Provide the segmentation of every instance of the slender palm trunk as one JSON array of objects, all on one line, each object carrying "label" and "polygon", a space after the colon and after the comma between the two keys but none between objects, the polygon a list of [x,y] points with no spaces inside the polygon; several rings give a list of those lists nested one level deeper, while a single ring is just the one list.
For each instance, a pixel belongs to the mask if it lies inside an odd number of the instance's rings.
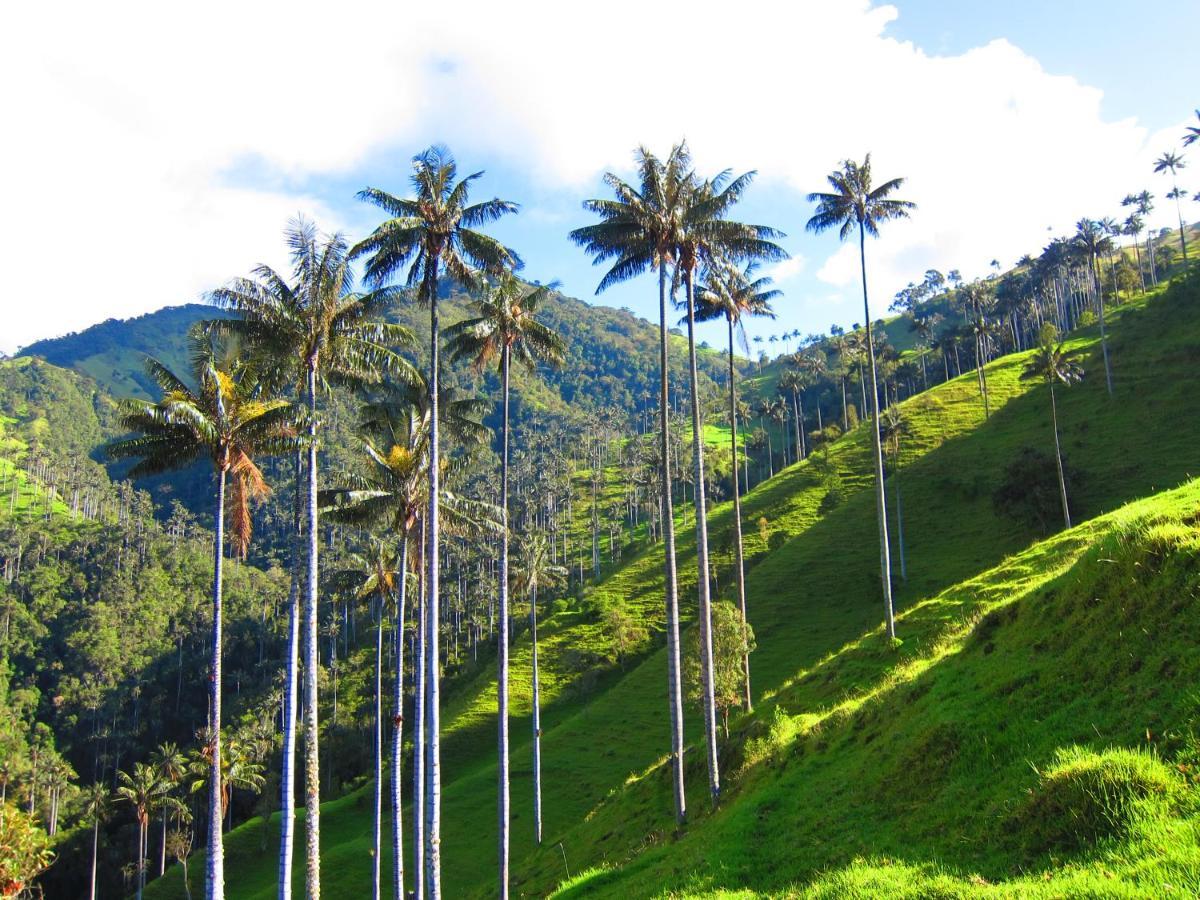
[{"label": "slender palm trunk", "polygon": [[843,432],[849,431],[848,414],[848,408],[846,388],[846,380],[844,376],[840,377],[841,386],[843,413]]},{"label": "slender palm trunk", "polygon": [[1052,423],[1054,434],[1057,471],[1060,490],[1060,496],[1065,525],[1066,529],[1072,528],[1065,482],[1065,477],[1057,424],[1056,400],[1053,381],[1049,381],[1052,412]]},{"label": "slender palm trunk", "polygon": [[295,775],[296,721],[298,702],[299,599],[301,542],[301,497],[303,485],[303,453],[297,450],[294,462],[295,492],[293,506],[292,564],[291,581],[288,602],[288,632],[286,646],[285,685],[281,765],[281,802],[280,851],[278,869],[278,900],[291,900],[295,823]]},{"label": "slender palm trunk", "polygon": [[537,585],[534,581],[530,599],[530,624],[532,648],[532,721],[533,757],[534,819],[536,844],[541,846],[543,835],[541,768],[540,680],[539,675],[537,625]]},{"label": "slender palm trunk", "polygon": [[896,468],[892,475],[895,489],[897,526],[898,549],[901,577],[902,581],[907,582],[907,574],[902,511],[901,489],[898,477],[899,473],[899,454],[897,450],[896,463]]},{"label": "slender palm trunk", "polygon": [[440,475],[439,416],[439,318],[436,268],[438,259],[435,254],[430,262],[428,299],[431,325],[429,397],[430,405],[430,488],[428,520],[426,627],[426,682],[425,713],[426,745],[425,774],[426,790],[425,803],[426,881],[429,900],[441,900],[440,851],[441,774],[440,770],[439,613],[440,543],[439,510]]},{"label": "slender palm trunk", "polygon": [[210,741],[209,782],[209,810],[206,867],[206,900],[224,900],[222,831],[221,752],[220,728],[221,724],[222,636],[222,592],[225,494],[228,463],[223,458],[218,470],[217,502],[215,513],[213,604],[213,617],[211,639],[209,733]]},{"label": "slender palm trunk", "polygon": [[318,626],[318,542],[317,482],[316,359],[310,361],[307,376],[307,396],[310,420],[307,454],[305,512],[305,537],[307,541],[306,567],[304,581],[304,712],[306,860],[306,900],[320,900],[320,806],[318,704],[319,641]]},{"label": "slender palm trunk", "polygon": [[380,863],[382,843],[383,743],[382,739],[383,723],[382,683],[384,611],[385,595],[381,581],[377,602],[376,619],[375,675],[374,709],[375,717],[374,752],[374,812],[373,828],[374,836],[372,866],[372,900],[381,900],[381,886]]},{"label": "slender palm trunk", "polygon": [[[736,582],[739,608],[744,632],[748,626],[744,569],[744,552],[741,519],[742,519],[737,461],[738,447],[737,406],[734,359],[734,336],[733,319],[727,319],[729,344],[729,392],[733,463],[732,468],[733,482]],[[742,654],[743,682],[743,696],[746,712],[752,711],[752,699],[749,655],[748,651]]]},{"label": "slender palm trunk", "polygon": [[698,373],[694,329],[694,298],[692,270],[688,267],[684,273],[687,306],[691,413],[693,432],[693,453],[694,459],[698,581],[701,666],[704,697],[703,709],[710,792],[713,805],[719,801],[720,787],[714,677],[711,603],[703,442],[699,400]]},{"label": "slender palm trunk", "polygon": [[[501,900],[507,900],[509,893],[510,794],[509,775],[509,609],[508,575],[509,565],[508,514],[509,373],[510,365],[510,352],[506,342],[501,351],[502,403],[500,512],[502,529],[499,566],[497,715],[498,721],[498,826],[499,882],[498,893]],[[594,557],[595,553],[595,529],[593,529]]]},{"label": "slender palm trunk", "polygon": [[142,900],[145,882],[147,838],[147,824],[144,816],[139,813],[138,862],[136,900]]},{"label": "slender palm trunk", "polygon": [[[1186,274],[1188,267],[1188,258],[1187,245],[1180,201],[1177,195],[1175,199],[1179,226],[1179,232],[1184,271]],[[1173,181],[1173,186],[1177,187]]]},{"label": "slender palm trunk", "polygon": [[660,453],[662,528],[664,548],[669,710],[671,733],[672,778],[677,823],[682,824],[686,817],[686,798],[684,784],[684,748],[679,636],[679,615],[672,489],[670,469],[668,353],[668,331],[665,263],[659,259],[660,355]]},{"label": "slender palm trunk", "polygon": [[793,408],[793,414],[795,433],[796,456],[795,461],[799,461],[805,458],[807,455],[804,438],[804,433],[802,409],[802,403],[799,398],[799,391],[792,390]]},{"label": "slender palm trunk", "polygon": [[391,748],[390,796],[392,817],[393,885],[393,900],[405,900],[402,812],[402,784],[401,780],[403,739],[403,719],[404,627],[406,599],[408,552],[408,531],[405,527],[401,541],[400,567],[395,632],[395,676],[393,690],[393,726]]},{"label": "slender palm trunk", "polygon": [[1092,273],[1097,295],[1098,315],[1100,328],[1102,352],[1105,374],[1107,392],[1112,397],[1113,389],[1105,326],[1104,298],[1099,276],[1096,269],[1097,263],[1094,253],[1092,259]]},{"label": "slender palm trunk", "polygon": [[1141,290],[1141,294],[1145,294],[1146,288],[1145,272],[1143,267],[1141,255],[1140,242],[1136,233],[1134,245]]},{"label": "slender palm trunk", "polygon": [[414,900],[423,900],[425,891],[426,854],[425,841],[425,720],[426,622],[427,614],[425,552],[427,545],[427,523],[422,516],[418,556],[418,598],[414,625],[417,631],[416,654],[413,665],[414,677],[413,777],[413,870],[412,879]]},{"label": "slender palm trunk", "polygon": [[880,547],[881,582],[885,609],[885,621],[888,638],[895,638],[895,626],[892,593],[890,555],[887,528],[887,520],[881,440],[878,427],[879,417],[876,366],[874,348],[872,340],[865,259],[865,231],[861,220],[859,224],[860,240],[860,259],[869,365],[872,390],[874,425],[872,429],[875,470],[877,513]]},{"label": "slender palm trunk", "polygon": [[167,830],[167,815],[164,809],[161,821],[160,867],[159,878],[165,874],[166,852]]},{"label": "slender palm trunk", "polygon": [[96,900],[97,896],[97,887],[96,880],[97,872],[98,850],[99,828],[100,821],[98,816],[94,821],[93,830],[93,840],[91,864],[89,888],[89,900]]}]

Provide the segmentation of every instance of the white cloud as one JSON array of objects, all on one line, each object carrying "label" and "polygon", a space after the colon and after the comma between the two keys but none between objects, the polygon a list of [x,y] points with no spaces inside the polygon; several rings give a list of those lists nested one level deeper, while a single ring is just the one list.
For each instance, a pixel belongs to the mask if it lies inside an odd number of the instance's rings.
[{"label": "white cloud", "polygon": [[792,280],[804,270],[806,263],[805,256],[794,252],[790,257],[763,270],[762,275],[772,278],[777,285]]},{"label": "white cloud", "polygon": [[[0,150],[0,238],[10,261],[1,349],[8,350],[44,335],[186,299],[259,261],[277,262],[281,224],[299,211],[336,227],[338,210],[324,209],[305,186],[315,177],[350,174],[370,156],[397,145],[407,151],[438,139],[525,172],[545,190],[577,193],[603,168],[625,168],[637,142],[663,148],[685,134],[703,170],[758,168],[761,190],[796,191],[797,219],[808,212],[799,194],[822,187],[822,176],[844,155],[873,151],[878,176],[907,175],[905,194],[921,204],[914,221],[894,224],[868,250],[881,311],[894,291],[929,266],[980,273],[994,256],[1007,262],[1045,242],[1047,224],[1061,232],[1077,216],[1114,214],[1121,193],[1155,184],[1147,160],[1176,141],[1178,130],[1151,136],[1134,121],[1103,122],[1099,91],[1048,73],[1018,49],[1001,40],[958,56],[938,57],[884,35],[897,9],[857,0],[746,1],[731,28],[727,3],[614,1],[604,4],[459,2],[452,16],[430,4],[219,2],[199,6],[155,3],[22,4],[8,12],[0,71],[6,89],[0,105],[8,136]],[[851,296],[857,274],[850,246],[825,261],[817,276]],[[230,177],[237,171],[258,173],[251,187]]]}]

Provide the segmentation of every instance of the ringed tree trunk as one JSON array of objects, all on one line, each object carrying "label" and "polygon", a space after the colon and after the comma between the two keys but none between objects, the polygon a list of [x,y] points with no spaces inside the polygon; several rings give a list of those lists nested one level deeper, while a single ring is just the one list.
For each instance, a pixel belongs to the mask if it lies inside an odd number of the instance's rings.
[{"label": "ringed tree trunk", "polygon": [[395,633],[396,672],[393,689],[393,726],[391,748],[390,800],[392,817],[393,887],[393,900],[405,900],[402,807],[402,784],[401,780],[403,741],[403,719],[404,627],[406,599],[408,552],[408,526],[402,531],[400,562],[400,578],[397,602]]},{"label": "ringed tree trunk", "polygon": [[427,523],[422,516],[418,555],[418,597],[414,624],[417,632],[413,670],[414,676],[413,779],[413,870],[412,879],[414,900],[424,900],[426,868],[425,821],[425,694],[426,648],[425,641],[427,612],[425,555],[427,544]]},{"label": "ringed tree trunk", "polygon": [[220,728],[221,724],[222,636],[222,589],[225,495],[229,463],[227,452],[223,457],[218,468],[217,502],[215,512],[213,606],[213,617],[211,639],[209,735],[210,743],[209,778],[209,808],[206,865],[206,900],[224,900],[222,831],[221,758]]},{"label": "ringed tree trunk", "polygon": [[537,626],[537,602],[538,596],[536,580],[531,591],[530,604],[530,624],[532,651],[532,718],[534,807],[535,841],[538,846],[542,844],[543,832],[542,807],[541,761],[540,681],[539,676]]},{"label": "ringed tree trunk", "polygon": [[301,545],[301,496],[303,488],[303,453],[297,450],[294,462],[295,495],[293,505],[292,567],[288,606],[288,634],[287,638],[284,709],[281,761],[281,804],[280,851],[278,869],[278,900],[291,900],[295,826],[295,766],[298,671],[299,597]]},{"label": "ringed tree trunk", "polygon": [[[510,794],[509,775],[509,607],[508,577],[509,569],[508,512],[508,470],[510,349],[506,342],[501,349],[502,405],[500,510],[502,531],[499,562],[497,707],[498,713],[498,813],[499,895],[502,900],[507,900],[509,893]],[[593,526],[593,557],[596,564],[596,532]],[[593,492],[593,511],[595,508],[595,496]]]},{"label": "ringed tree trunk", "polygon": [[1102,353],[1104,365],[1107,392],[1112,397],[1113,389],[1105,327],[1104,302],[1102,287],[1097,270],[1097,261],[1095,255],[1092,255],[1092,273],[1095,285],[1097,296],[1098,314],[1101,338]]},{"label": "ringed tree trunk", "polygon": [[[744,632],[748,625],[744,570],[744,552],[741,519],[742,519],[737,461],[738,447],[738,427],[734,356],[734,330],[732,318],[727,318],[729,345],[729,390],[733,484],[736,581],[739,608]],[[752,711],[752,699],[749,655],[747,651],[742,656],[743,682],[743,698],[747,712]]]},{"label": "ringed tree trunk", "polygon": [[93,839],[90,880],[89,896],[90,900],[96,900],[96,884],[98,853],[99,825],[100,823],[99,817],[94,820],[93,831]]},{"label": "ringed tree trunk", "polygon": [[684,266],[684,276],[687,305],[691,409],[695,482],[694,494],[696,519],[700,641],[701,665],[704,698],[703,709],[710,792],[713,806],[719,801],[720,786],[714,676],[711,603],[706,504],[705,499],[703,438],[701,426],[698,385],[698,372],[694,330],[694,306],[693,273],[690,266]]},{"label": "ringed tree trunk", "polygon": [[684,748],[679,636],[679,614],[672,489],[670,470],[668,352],[668,331],[665,260],[660,253],[659,264],[660,353],[660,454],[662,535],[664,544],[665,588],[668,667],[668,691],[671,734],[672,776],[676,822],[681,825],[686,819],[686,798],[684,784]]},{"label": "ringed tree trunk", "polygon": [[865,260],[865,231],[861,219],[859,223],[860,241],[860,258],[864,305],[864,311],[870,375],[872,386],[872,408],[874,419],[872,428],[875,471],[877,515],[880,547],[881,583],[883,593],[886,631],[889,638],[895,639],[895,627],[891,579],[891,568],[888,536],[881,439],[879,432],[879,412],[875,355],[872,339]]},{"label": "ringed tree trunk", "polygon": [[802,401],[800,398],[800,392],[792,390],[793,408],[793,413],[797,453],[796,462],[806,458],[807,454],[804,435],[803,410]]},{"label": "ringed tree trunk", "polygon": [[441,248],[436,246],[427,256],[427,298],[430,305],[430,362],[431,376],[429,380],[430,426],[429,436],[430,446],[429,497],[426,562],[428,567],[426,608],[425,751],[425,821],[426,884],[429,900],[441,900],[440,863],[440,820],[441,790],[440,767],[440,698],[439,633],[440,530],[439,525],[440,461],[438,398],[439,394],[439,311],[437,295],[437,266]]},{"label": "ringed tree trunk", "polygon": [[375,718],[374,751],[374,801],[372,877],[372,900],[381,900],[380,860],[382,845],[382,797],[383,781],[382,746],[383,715],[382,698],[383,638],[385,594],[381,584],[377,600],[376,619],[375,682],[374,710]]},{"label": "ringed tree trunk", "polygon": [[307,541],[304,614],[304,713],[306,860],[306,900],[320,900],[320,792],[318,696],[319,650],[318,615],[318,577],[317,445],[316,395],[317,387],[317,359],[309,360],[306,389],[310,418],[307,454],[305,512],[305,537]]},{"label": "ringed tree trunk", "polygon": [[1060,496],[1065,526],[1068,530],[1072,527],[1065,483],[1065,477],[1057,425],[1056,401],[1053,380],[1049,381],[1052,413],[1052,423],[1054,434],[1057,471],[1060,490]]}]

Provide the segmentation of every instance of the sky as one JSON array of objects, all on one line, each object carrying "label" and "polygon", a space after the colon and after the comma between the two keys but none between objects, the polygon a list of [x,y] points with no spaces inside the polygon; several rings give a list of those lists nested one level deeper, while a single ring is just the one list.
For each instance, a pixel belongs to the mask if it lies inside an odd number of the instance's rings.
[{"label": "sky", "polygon": [[[602,273],[566,235],[591,221],[581,201],[604,195],[603,172],[632,177],[632,150],[641,143],[662,154],[686,138],[700,173],[757,171],[736,218],[781,229],[790,259],[768,268],[781,292],[774,321],[750,322],[751,334],[810,333],[863,320],[856,244],[804,232],[813,207],[805,198],[842,159],[871,153],[876,178],[906,178],[900,196],[918,204],[911,220],[889,224],[866,248],[874,318],[883,315],[896,291],[931,267],[975,277],[1039,249],[1082,217],[1121,216],[1120,197],[1147,188],[1160,197],[1151,225],[1174,225],[1166,178],[1152,174],[1152,160],[1178,144],[1200,101],[1199,2],[1162,0],[1151,7],[1112,0],[976,2],[825,0],[714,2],[457,2],[450,16],[441,5],[349,2],[67,3],[15,6],[1,35],[0,245],[7,260],[0,352],[118,318],[191,301],[259,263],[287,267],[283,229],[298,214],[356,241],[383,217],[353,197],[365,185],[407,194],[411,156],[432,143],[448,144],[464,172],[485,171],[472,196],[516,200],[521,212],[494,225],[494,233],[523,256],[525,278],[560,282],[565,293],[657,318],[655,281],[650,274],[593,296]],[[1185,170],[1182,186],[1200,189],[1200,171]],[[1187,202],[1184,219],[1200,219],[1200,204]],[[720,343],[720,326],[706,326],[701,335]]]}]

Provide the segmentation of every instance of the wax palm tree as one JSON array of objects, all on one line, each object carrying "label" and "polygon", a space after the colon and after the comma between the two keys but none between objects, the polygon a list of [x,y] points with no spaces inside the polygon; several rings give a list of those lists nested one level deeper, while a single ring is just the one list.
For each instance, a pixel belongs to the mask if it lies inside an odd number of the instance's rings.
[{"label": "wax palm tree", "polygon": [[[893,179],[875,187],[873,183],[869,153],[861,165],[851,160],[845,160],[840,169],[827,176],[833,192],[809,194],[808,200],[817,204],[817,210],[807,223],[808,231],[821,232],[837,227],[843,241],[857,228],[859,239],[865,322],[871,381],[872,408],[876,423],[879,416],[876,380],[876,364],[871,333],[871,318],[868,296],[865,257],[865,239],[867,235],[878,236],[880,223],[895,219],[906,218],[915,207],[913,202],[895,199],[891,196],[904,184],[904,178]],[[881,439],[877,426],[873,431],[877,511],[881,565],[881,580],[884,598],[886,629],[889,638],[895,638],[895,633],[883,474]]]},{"label": "wax palm tree", "polygon": [[660,320],[659,439],[659,478],[664,561],[668,674],[668,692],[673,788],[676,821],[681,824],[687,815],[684,782],[682,688],[680,662],[678,593],[670,453],[668,361],[667,269],[676,263],[683,212],[691,179],[691,157],[685,144],[678,144],[662,162],[643,147],[634,153],[640,179],[636,188],[609,172],[603,179],[616,198],[587,200],[583,208],[597,215],[601,222],[571,231],[570,238],[592,255],[594,264],[613,263],[597,287],[597,294],[616,284],[652,269],[657,269]]},{"label": "wax palm tree", "polygon": [[773,404],[768,398],[760,398],[754,405],[754,411],[758,417],[766,442],[768,470],[768,478],[773,478],[774,474],[773,467],[773,448],[771,438],[771,429],[767,423],[771,416]]},{"label": "wax palm tree", "polygon": [[[320,492],[321,513],[329,520],[369,528],[382,529],[400,538],[399,566],[403,576],[397,578],[396,678],[393,687],[392,779],[390,800],[393,825],[393,887],[396,900],[404,897],[402,826],[401,764],[403,744],[403,637],[401,632],[407,603],[408,566],[413,542],[421,535],[428,504],[429,431],[432,414],[422,378],[414,385],[389,385],[383,395],[363,404],[359,413],[359,426],[365,437],[362,444],[363,466],[359,471],[337,473],[337,486]],[[424,705],[421,701],[425,671],[425,605],[420,604],[415,618],[418,635],[414,673],[413,781],[414,793],[414,855],[417,861],[414,890],[421,890],[424,824],[420,811],[425,788],[423,763]],[[460,444],[480,443],[491,432],[477,420],[486,406],[479,400],[459,398],[454,390],[443,385],[438,406],[444,434]],[[443,487],[438,507],[443,529],[451,534],[496,531],[494,507],[468,500]],[[441,486],[452,472],[449,457],[442,457]]]},{"label": "wax palm tree", "polygon": [[[297,494],[303,497],[302,530],[306,541],[303,583],[303,612],[295,618],[303,622],[304,664],[306,895],[312,900],[320,896],[319,847],[320,782],[318,735],[318,611],[319,553],[317,504],[319,428],[318,395],[334,386],[360,387],[385,377],[411,381],[415,375],[410,364],[391,348],[413,343],[413,333],[402,326],[376,321],[396,298],[394,290],[383,289],[368,293],[355,293],[346,240],[340,234],[324,235],[310,222],[299,218],[290,224],[286,234],[292,257],[292,280],[264,265],[253,270],[252,277],[237,279],[210,295],[214,302],[239,314],[240,318],[217,320],[211,327],[241,336],[254,351],[258,368],[271,374],[280,385],[294,385],[308,407],[307,460],[296,466]],[[289,636],[286,683],[283,770],[281,781],[281,831],[278,896],[283,900],[290,897],[294,827],[293,764],[295,732],[296,642]]]},{"label": "wax palm tree", "polygon": [[796,462],[807,457],[807,449],[805,445],[803,414],[803,408],[801,396],[806,384],[804,376],[797,369],[789,367],[781,373],[778,382],[778,387],[792,402],[792,415],[794,430],[794,441],[797,449]]},{"label": "wax palm tree", "polygon": [[[182,782],[187,770],[187,757],[174,742],[161,743],[152,755],[152,761],[169,793]],[[160,808],[162,826],[160,864],[159,876],[164,875],[167,852],[167,825],[170,804],[162,804]]]},{"label": "wax palm tree", "polygon": [[286,400],[263,397],[255,372],[245,367],[219,369],[216,350],[209,336],[198,330],[191,334],[193,376],[197,386],[193,389],[158,360],[147,359],[147,370],[165,394],[158,402],[127,400],[121,404],[120,423],[138,435],[108,445],[111,458],[136,458],[130,477],[155,474],[188,466],[200,456],[209,456],[217,475],[214,548],[213,613],[211,645],[209,731],[212,743],[208,750],[212,770],[206,874],[206,896],[210,899],[224,897],[221,833],[222,809],[217,775],[221,764],[222,580],[227,499],[231,501],[230,543],[243,554],[251,536],[250,499],[266,494],[268,488],[254,460],[258,455],[284,451],[295,446],[296,440],[286,435],[296,416]]},{"label": "wax palm tree", "polygon": [[430,348],[428,386],[431,413],[429,433],[430,451],[426,554],[428,610],[426,640],[425,707],[425,808],[424,863],[424,877],[416,878],[418,900],[425,886],[433,900],[441,897],[440,858],[441,777],[440,758],[440,678],[438,643],[440,563],[440,437],[437,399],[440,395],[440,331],[438,289],[442,270],[461,285],[476,286],[479,269],[494,272],[520,265],[518,255],[478,229],[518,209],[516,204],[496,198],[469,205],[470,188],[483,173],[478,171],[459,180],[457,165],[447,147],[432,146],[414,158],[411,184],[416,197],[400,198],[376,188],[366,188],[357,197],[383,209],[390,217],[353,249],[353,256],[367,256],[366,275],[371,284],[384,284],[408,265],[407,285],[417,288],[417,299],[430,309]]},{"label": "wax palm tree", "polygon": [[[373,601],[376,627],[374,703],[374,783],[372,873],[372,900],[381,900],[380,862],[382,846],[383,725],[383,659],[385,610],[392,602],[396,602],[398,632],[403,626],[403,610],[396,599],[401,579],[406,578],[406,566],[399,553],[373,537],[368,555],[353,554],[350,559],[351,569],[338,573],[353,585],[356,598]],[[393,790],[398,789],[400,772],[399,767],[394,765],[392,770]],[[402,661],[397,657],[397,681],[402,683]],[[402,869],[396,894],[402,897]],[[403,641],[397,637],[396,644],[398,652],[402,651]],[[399,833],[401,821],[394,820],[394,830]],[[402,861],[402,846],[394,858]]]},{"label": "wax palm tree", "polygon": [[134,808],[138,826],[137,882],[136,897],[141,900],[146,880],[145,876],[148,839],[148,826],[151,811],[159,797],[166,792],[167,787],[161,779],[155,767],[138,761],[134,766],[132,774],[122,771],[118,772],[118,786],[115,792],[118,798],[131,804]]},{"label": "wax palm tree", "polygon": [[[743,270],[728,264],[708,266],[703,285],[696,295],[696,321],[708,321],[722,317],[726,320],[728,339],[729,406],[734,507],[736,582],[739,609],[744,625],[748,624],[744,568],[744,556],[738,463],[739,444],[738,405],[734,359],[735,331],[745,354],[750,355],[743,318],[749,316],[775,317],[769,302],[781,294],[771,287],[772,279],[765,276],[756,277],[755,264],[750,262]],[[748,712],[752,708],[749,656],[747,652],[743,657],[744,700]]]},{"label": "wax palm tree", "polygon": [[92,855],[89,886],[89,900],[96,900],[97,894],[97,885],[96,881],[100,824],[108,818],[110,807],[110,796],[108,790],[102,782],[96,782],[91,785],[87,793],[83,814],[85,819],[91,821],[93,830],[92,839]]},{"label": "wax palm tree", "polygon": [[1098,256],[1110,243],[1104,230],[1099,222],[1084,218],[1077,223],[1075,239],[1081,249],[1086,252],[1089,262],[1089,276],[1096,293],[1098,308],[1102,351],[1105,373],[1106,387],[1110,397],[1113,393],[1112,381],[1105,329],[1104,300],[1101,283],[1098,272]]},{"label": "wax palm tree", "polygon": [[[1144,228],[1143,218],[1135,211],[1126,217],[1123,223],[1123,233],[1134,238],[1135,255],[1141,291],[1144,295],[1146,289],[1145,276],[1141,255],[1140,235]],[[1132,194],[1128,194],[1122,201],[1122,207],[1137,207],[1139,198]]]},{"label": "wax palm tree", "polygon": [[[1138,216],[1147,221],[1154,209],[1154,195],[1146,189],[1134,196]],[[1152,283],[1157,285],[1158,281],[1157,277],[1156,256],[1152,232],[1148,231],[1145,244],[1149,261]]]},{"label": "wax palm tree", "polygon": [[1055,384],[1068,386],[1080,380],[1083,375],[1082,369],[1065,355],[1062,343],[1056,343],[1057,335],[1052,325],[1043,326],[1040,345],[1028,361],[1021,376],[1023,380],[1043,380],[1049,387],[1057,471],[1065,528],[1071,528],[1071,522],[1057,422],[1057,412],[1055,392]]},{"label": "wax palm tree", "polygon": [[[823,352],[814,347],[797,354],[795,364],[797,370],[810,385],[816,385],[829,376],[827,357]],[[818,396],[816,407],[816,411],[818,419],[818,431],[823,431],[823,424],[821,417],[820,397]]]},{"label": "wax palm tree", "polygon": [[[1195,126],[1187,126],[1183,140],[1184,147],[1190,146],[1198,140],[1200,140],[1200,125]],[[1200,110],[1195,110],[1198,123],[1200,123]]]},{"label": "wax palm tree", "polygon": [[514,587],[529,598],[530,610],[530,629],[532,649],[532,710],[534,814],[535,842],[541,845],[543,832],[542,806],[540,691],[537,626],[537,605],[540,591],[544,588],[554,588],[566,583],[567,570],[553,562],[553,552],[545,533],[538,532],[527,536],[523,540],[514,578]]},{"label": "wax palm tree", "polygon": [[539,307],[551,294],[553,286],[528,287],[507,269],[495,279],[495,284],[477,304],[480,315],[462,320],[447,330],[447,350],[454,361],[469,359],[477,372],[498,361],[502,395],[500,504],[502,529],[499,566],[497,689],[498,695],[499,809],[499,896],[506,900],[509,890],[510,813],[508,700],[509,652],[509,526],[508,517],[510,424],[509,419],[510,373],[514,359],[532,371],[539,361],[559,366],[565,358],[565,346],[559,337],[536,317]]},{"label": "wax palm tree", "polygon": [[1187,246],[1181,206],[1179,200],[1187,194],[1179,189],[1177,183],[1178,172],[1186,167],[1181,155],[1169,150],[1154,162],[1154,173],[1164,173],[1169,171],[1172,178],[1172,190],[1167,196],[1176,201],[1181,249],[1185,272],[1188,266]]},{"label": "wax palm tree", "polygon": [[903,439],[909,432],[908,420],[903,414],[899,405],[894,403],[888,406],[883,413],[880,426],[887,453],[892,463],[891,477],[895,490],[898,550],[902,581],[907,581],[907,574],[903,527],[902,502],[899,479],[901,444]]}]

